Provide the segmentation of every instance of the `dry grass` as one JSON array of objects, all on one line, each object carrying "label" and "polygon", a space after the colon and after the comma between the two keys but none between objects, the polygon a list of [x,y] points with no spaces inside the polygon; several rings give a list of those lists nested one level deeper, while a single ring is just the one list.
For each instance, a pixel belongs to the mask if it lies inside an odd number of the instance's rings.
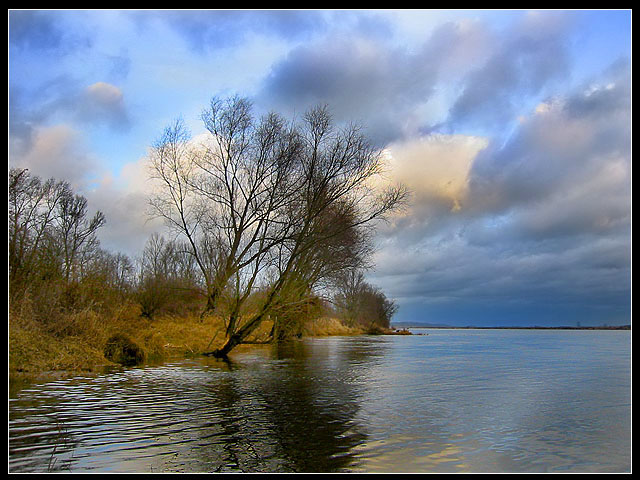
[{"label": "dry grass", "polygon": [[106,317],[89,310],[71,314],[60,315],[52,324],[45,324],[32,320],[28,314],[13,313],[9,315],[9,369],[11,373],[21,372],[34,373],[49,371],[93,371],[112,362],[105,359],[103,351],[108,338],[114,334],[121,333],[132,339],[144,352],[148,360],[160,360],[172,357],[201,353],[207,349],[220,346],[224,335],[218,334],[216,339],[210,343],[215,334],[223,328],[221,319],[214,317],[189,316],[182,318],[169,316],[151,320],[142,318],[135,307],[129,306],[122,308],[113,315]]},{"label": "dry grass", "polygon": [[342,323],[339,319],[323,317],[306,322],[303,328],[303,334],[306,336],[336,336],[359,335],[364,333],[363,329],[359,327],[349,327]]},{"label": "dry grass", "polygon": [[[141,317],[138,308],[133,305],[124,305],[107,316],[88,310],[70,314],[59,315],[54,321],[43,323],[33,320],[29,312],[14,312],[9,315],[9,374],[38,374],[43,372],[78,371],[95,371],[111,363],[104,356],[104,349],[107,341],[113,334],[122,334],[128,337],[143,350],[146,361],[157,361],[200,354],[222,346],[224,339],[224,325],[221,317],[190,315],[180,317],[168,315],[152,320]],[[354,335],[363,334],[362,329],[347,327],[335,318],[323,318],[305,323],[303,330],[304,336]],[[271,322],[263,322],[249,340],[258,342],[267,338],[272,326]]]},{"label": "dry grass", "polygon": [[36,322],[12,315],[9,321],[9,366],[10,372],[29,372],[34,373],[47,371],[68,370],[84,370],[89,371],[107,363],[103,356],[101,347],[90,327],[74,334],[61,336],[42,325]]}]

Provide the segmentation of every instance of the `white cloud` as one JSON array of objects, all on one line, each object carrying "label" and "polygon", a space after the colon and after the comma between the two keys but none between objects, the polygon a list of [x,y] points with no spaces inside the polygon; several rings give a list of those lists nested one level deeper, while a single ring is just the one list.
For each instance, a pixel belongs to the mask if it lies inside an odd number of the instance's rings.
[{"label": "white cloud", "polygon": [[105,122],[114,128],[121,129],[129,127],[130,121],[122,90],[116,86],[105,82],[97,82],[88,86],[78,98],[72,99],[67,107],[75,114],[80,121],[101,122]]},{"label": "white cloud", "polygon": [[391,174],[394,179],[408,186],[415,196],[411,210],[415,214],[430,203],[442,204],[454,212],[460,210],[465,202],[468,192],[468,177],[474,158],[488,143],[487,139],[480,137],[460,135],[431,134],[427,136],[394,143],[387,148],[391,158]]},{"label": "white cloud", "polygon": [[10,163],[12,167],[28,168],[35,175],[45,178],[52,178],[68,180],[75,188],[83,186],[87,175],[95,171],[98,164],[97,159],[86,150],[78,131],[66,124],[53,125],[55,126],[37,128],[28,149],[23,153],[12,158]]}]

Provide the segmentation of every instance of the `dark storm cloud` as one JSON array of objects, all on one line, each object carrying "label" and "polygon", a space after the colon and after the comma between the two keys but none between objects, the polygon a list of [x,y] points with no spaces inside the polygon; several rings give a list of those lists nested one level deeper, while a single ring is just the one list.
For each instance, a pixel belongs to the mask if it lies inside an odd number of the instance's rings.
[{"label": "dark storm cloud", "polygon": [[[259,96],[263,103],[270,102],[280,109],[294,105],[299,109],[315,103],[325,103],[332,106],[338,117],[362,120],[370,127],[371,135],[383,144],[416,132],[429,133],[435,131],[457,132],[462,127],[489,129],[511,124],[530,101],[564,80],[570,71],[568,48],[575,25],[561,12],[528,13],[515,25],[504,31],[492,28],[480,21],[450,22],[438,26],[421,46],[410,48],[393,44],[393,29],[380,36],[381,29],[351,29],[348,35],[337,30],[318,41],[307,43],[295,49],[283,60],[274,66]],[[437,101],[453,97],[452,107],[439,117]]]},{"label": "dark storm cloud", "polygon": [[[538,239],[510,236],[507,227],[497,225],[487,218],[467,222],[466,229],[450,225],[451,230],[432,233],[419,244],[399,250],[393,243],[384,250],[396,252],[387,257],[381,254],[377,259],[377,268],[370,278],[402,306],[396,320],[442,323],[451,322],[455,325],[490,325],[573,324],[588,317],[594,321],[595,311],[599,316],[597,323],[628,323],[630,304],[630,250],[629,235],[611,235],[604,237],[593,235]],[[477,236],[494,228],[491,242],[477,242]],[[411,305],[419,305],[420,316],[412,316]],[[543,322],[539,315],[543,310],[546,314]]]},{"label": "dark storm cloud", "polygon": [[621,58],[613,62],[597,80],[604,88],[589,88],[589,83],[583,86],[585,93],[572,96],[568,101],[565,107],[567,114],[574,118],[589,117],[600,117],[603,113],[610,114],[617,111],[624,116],[630,114],[631,78],[629,59]]},{"label": "dark storm cloud", "polygon": [[316,104],[328,104],[338,119],[361,121],[367,125],[369,135],[379,143],[384,144],[423,128],[424,117],[420,111],[432,98],[443,70],[455,67],[455,62],[464,59],[466,49],[473,51],[472,42],[487,36],[484,26],[478,25],[465,29],[454,23],[446,23],[435,30],[427,42],[414,50],[392,44],[388,37],[392,31],[370,19],[359,23],[359,29],[349,29],[349,34],[339,31],[316,42],[306,44],[292,50],[287,57],[273,67],[258,96],[260,102],[280,110],[299,113]]},{"label": "dark storm cloud", "polygon": [[[585,212],[598,211],[598,202],[595,198],[586,205],[585,200],[604,189],[611,189],[610,183],[624,178],[624,168],[630,165],[631,126],[630,73],[629,68],[615,72],[614,76],[607,73],[592,86],[583,86],[581,90],[563,99],[552,99],[539,105],[535,114],[527,118],[505,145],[494,145],[481,152],[475,161],[470,177],[470,196],[471,208],[486,208],[497,212],[521,204],[548,201],[560,195],[580,194]],[[566,204],[575,205],[568,196]],[[611,190],[615,197],[622,192]],[[601,206],[606,206],[606,199]]]},{"label": "dark storm cloud", "polygon": [[485,63],[472,71],[462,80],[462,92],[451,108],[449,122],[458,125],[491,127],[502,126],[515,119],[523,105],[523,97],[538,94],[550,83],[567,76],[570,71],[570,64],[568,50],[571,28],[568,17],[560,13],[531,13],[503,35],[495,51]]},{"label": "dark storm cloud", "polygon": [[531,324],[536,317],[539,324],[571,324],[586,319],[594,323],[627,323],[630,314],[631,266],[631,122],[630,69],[618,66],[566,96],[550,99],[524,120],[506,143],[491,145],[477,154],[468,175],[468,190],[461,200],[461,210],[454,212],[423,208],[413,210],[411,217],[395,222],[382,240],[385,247],[379,254],[374,280],[392,296],[412,307],[400,312],[398,319],[406,319],[419,308],[434,315],[444,315],[457,324]]},{"label": "dark storm cloud", "polygon": [[267,81],[264,94],[268,102],[273,102],[282,110],[295,105],[299,113],[316,104],[328,104],[335,115],[342,120],[351,118],[357,121],[366,121],[371,136],[382,143],[399,137],[410,116],[413,99],[427,100],[433,87],[435,73],[429,64],[414,64],[404,52],[387,49],[378,44],[365,41],[361,43],[345,38],[332,40],[314,48],[301,47],[290,54],[285,61],[276,67]]}]

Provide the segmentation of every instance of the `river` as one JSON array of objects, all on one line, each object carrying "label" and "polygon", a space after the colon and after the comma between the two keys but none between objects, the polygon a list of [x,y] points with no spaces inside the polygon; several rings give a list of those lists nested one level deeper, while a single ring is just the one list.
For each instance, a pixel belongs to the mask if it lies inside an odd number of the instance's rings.
[{"label": "river", "polygon": [[229,364],[215,359],[189,359],[158,365],[113,369],[107,372],[30,385],[9,395],[9,472],[516,472],[629,472],[631,468],[631,332],[625,331],[503,330],[413,329],[423,335],[308,338],[280,347],[261,346],[233,353]]}]

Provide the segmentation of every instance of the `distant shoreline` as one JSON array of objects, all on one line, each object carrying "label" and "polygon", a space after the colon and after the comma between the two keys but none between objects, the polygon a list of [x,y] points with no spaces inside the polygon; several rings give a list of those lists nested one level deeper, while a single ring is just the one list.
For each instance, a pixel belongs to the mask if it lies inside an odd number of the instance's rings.
[{"label": "distant shoreline", "polygon": [[582,326],[578,327],[566,326],[494,326],[490,327],[484,326],[447,326],[441,325],[435,326],[431,325],[403,324],[393,325],[393,328],[406,328],[441,329],[472,329],[495,330],[631,330],[631,325],[613,326]]}]

